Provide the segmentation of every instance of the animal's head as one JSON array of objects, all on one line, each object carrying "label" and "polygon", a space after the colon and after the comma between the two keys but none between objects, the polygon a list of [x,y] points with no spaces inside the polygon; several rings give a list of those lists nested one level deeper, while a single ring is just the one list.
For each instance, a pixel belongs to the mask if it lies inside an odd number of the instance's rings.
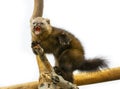
[{"label": "animal's head", "polygon": [[31,26],[32,34],[33,34],[37,36],[38,35],[45,34],[47,34],[45,33],[50,34],[52,30],[51,24],[50,26],[50,21],[51,20],[47,19],[41,17],[37,17],[33,19],[32,18],[30,24],[31,22]]}]

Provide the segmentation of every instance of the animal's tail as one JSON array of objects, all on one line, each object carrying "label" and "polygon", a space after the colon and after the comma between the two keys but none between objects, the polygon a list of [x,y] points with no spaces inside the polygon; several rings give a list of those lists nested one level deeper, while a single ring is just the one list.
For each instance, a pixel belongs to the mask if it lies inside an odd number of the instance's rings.
[{"label": "animal's tail", "polygon": [[107,63],[104,59],[100,58],[93,58],[95,59],[86,60],[79,65],[77,69],[78,69],[82,71],[91,71],[100,70],[101,68],[108,67]]}]

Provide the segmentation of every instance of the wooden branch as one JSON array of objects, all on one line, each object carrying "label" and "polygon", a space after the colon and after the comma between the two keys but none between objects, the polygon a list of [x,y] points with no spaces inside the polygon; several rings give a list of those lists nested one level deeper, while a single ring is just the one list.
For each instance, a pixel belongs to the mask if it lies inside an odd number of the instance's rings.
[{"label": "wooden branch", "polygon": [[38,86],[39,82],[37,81],[33,81],[35,82],[26,83],[17,85],[4,87],[0,87],[0,89],[38,89]]},{"label": "wooden branch", "polygon": [[65,80],[60,76],[55,73],[54,70],[50,64],[47,58],[44,53],[44,51],[39,44],[36,44],[33,48],[36,52],[38,54],[37,59],[38,64],[40,73],[40,76],[38,88],[41,89],[62,89],[60,88],[65,89],[63,88],[68,89],[78,89],[78,87],[76,85],[69,82]]},{"label": "wooden branch", "polygon": [[[81,85],[85,85],[97,83],[110,81],[115,80],[119,80],[120,78],[120,67],[116,68],[102,70],[101,72],[97,72],[87,73],[89,72],[85,73],[81,73],[74,76],[74,81],[75,79],[74,83],[81,86]],[[38,85],[38,82],[36,81],[34,82],[28,83],[12,86],[4,87],[0,88],[1,89],[37,89]]]},{"label": "wooden branch", "polygon": [[32,48],[37,52],[35,53],[39,54],[35,57],[37,57],[37,62],[39,70],[40,77],[39,80],[38,89],[42,89],[40,88],[44,89],[48,89],[48,87],[51,88],[52,86],[52,89],[55,89],[55,86],[50,82],[52,82],[51,77],[50,71],[51,72],[52,72],[52,68],[47,60],[46,56],[44,55],[44,51],[43,50],[38,43],[35,47]]},{"label": "wooden branch", "polygon": [[[51,72],[53,72],[54,71],[52,67],[44,53],[44,51],[38,43],[34,48],[35,48],[35,52],[36,51],[38,55],[37,56],[37,60],[39,68],[40,73],[41,72],[45,72],[43,71],[45,70],[40,68],[44,67],[46,71]],[[41,65],[42,63],[42,67]]]},{"label": "wooden branch", "polygon": [[75,79],[74,83],[78,85],[85,85],[90,84],[103,82],[115,80],[119,80],[120,78],[120,67],[117,68],[107,69],[95,72],[91,72],[90,74],[90,72],[78,74],[74,75],[74,79]]},{"label": "wooden branch", "polygon": [[32,18],[38,17],[42,17],[43,13],[43,2],[44,4],[43,0],[34,0],[34,8]]}]

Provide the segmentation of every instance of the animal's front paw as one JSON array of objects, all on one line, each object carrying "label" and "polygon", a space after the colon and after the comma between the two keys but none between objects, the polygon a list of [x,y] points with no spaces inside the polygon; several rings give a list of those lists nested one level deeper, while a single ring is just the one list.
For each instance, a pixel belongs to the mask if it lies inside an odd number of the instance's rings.
[{"label": "animal's front paw", "polygon": [[37,41],[33,41],[31,44],[31,48],[32,48],[34,54],[37,55],[38,55],[36,51],[36,49],[37,49],[39,44],[41,43]]},{"label": "animal's front paw", "polygon": [[62,75],[62,72],[60,68],[56,66],[54,67],[53,67],[56,74],[61,75]]},{"label": "animal's front paw", "polygon": [[60,82],[60,80],[58,76],[53,76],[52,79],[53,83],[56,84]]},{"label": "animal's front paw", "polygon": [[44,56],[44,51],[42,47],[40,46],[40,42],[32,42],[31,46],[33,51],[37,56],[38,54],[42,56],[43,54]]},{"label": "animal's front paw", "polygon": [[38,45],[39,44],[41,43],[38,41],[32,41],[31,46],[32,48]]},{"label": "animal's front paw", "polygon": [[71,41],[71,40],[68,36],[67,34],[63,33],[58,36],[58,37],[60,45],[65,46],[69,46]]},{"label": "animal's front paw", "polygon": [[37,55],[37,52],[36,52],[34,47],[37,46],[37,42],[35,41],[34,40],[31,44],[31,47],[34,54]]},{"label": "animal's front paw", "polygon": [[31,44],[31,46],[32,48],[37,45],[37,42],[35,41],[34,40]]}]

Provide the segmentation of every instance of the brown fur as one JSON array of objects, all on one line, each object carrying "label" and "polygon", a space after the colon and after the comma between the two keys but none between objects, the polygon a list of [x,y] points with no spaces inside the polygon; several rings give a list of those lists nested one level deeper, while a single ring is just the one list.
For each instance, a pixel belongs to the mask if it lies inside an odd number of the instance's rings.
[{"label": "brown fur", "polygon": [[[84,56],[84,51],[83,47],[80,42],[75,36],[68,32],[63,29],[57,28],[50,25],[50,21],[47,19],[39,17],[36,18],[32,20],[31,19],[31,23],[32,39],[33,43],[37,41],[41,46],[44,49],[45,53],[52,53],[54,56],[56,61],[56,65],[57,67],[55,71],[59,71],[62,72],[58,74],[60,74],[64,77],[63,78],[71,82],[73,82],[73,71],[77,69],[84,71],[86,70],[87,71],[96,70],[100,68],[98,67],[102,67],[107,66],[104,60],[99,58],[97,58],[90,60],[86,60]],[[39,29],[39,32],[34,32],[38,30],[36,29]]]}]

